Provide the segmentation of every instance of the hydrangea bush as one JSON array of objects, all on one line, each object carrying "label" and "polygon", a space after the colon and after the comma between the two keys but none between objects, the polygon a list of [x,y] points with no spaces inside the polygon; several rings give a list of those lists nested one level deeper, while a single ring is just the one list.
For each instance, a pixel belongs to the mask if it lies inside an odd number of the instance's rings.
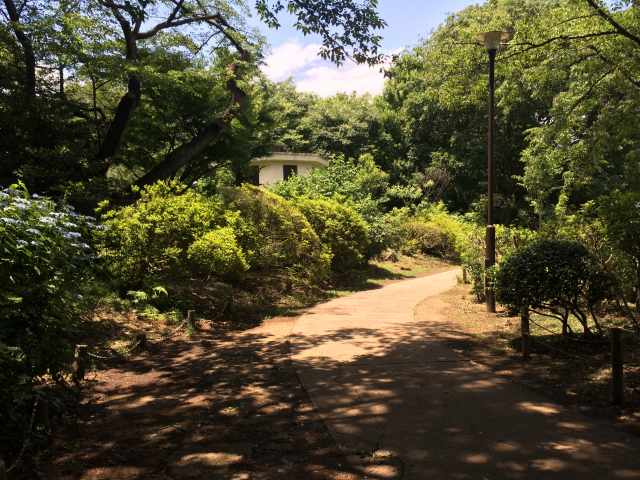
[{"label": "hydrangea bush", "polygon": [[[87,302],[84,292],[92,275],[93,254],[87,240],[91,229],[96,228],[92,218],[76,214],[71,206],[57,206],[52,200],[31,195],[20,185],[0,190],[0,304],[0,425],[19,424],[20,400],[27,402],[32,385],[41,377],[48,375],[55,378],[69,365],[73,352],[72,338],[78,323],[79,314]],[[8,434],[10,427],[0,438]]]}]

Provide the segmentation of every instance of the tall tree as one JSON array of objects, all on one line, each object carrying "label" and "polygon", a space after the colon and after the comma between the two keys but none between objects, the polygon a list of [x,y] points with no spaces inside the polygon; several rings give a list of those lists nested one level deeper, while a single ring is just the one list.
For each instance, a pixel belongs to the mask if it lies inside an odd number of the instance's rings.
[{"label": "tall tree", "polygon": [[[19,61],[24,72],[15,84],[39,102],[23,117],[34,115],[19,128],[7,121],[0,126],[8,131],[7,150],[0,148],[0,152],[11,161],[3,164],[2,179],[21,174],[26,180],[38,161],[50,170],[55,158],[76,163],[77,169],[58,169],[59,179],[40,183],[41,174],[35,175],[37,186],[68,191],[70,185],[93,184],[98,190],[120,164],[135,165],[129,176],[138,186],[176,175],[193,179],[207,171],[212,146],[224,143],[238,125],[258,121],[249,95],[257,93],[256,82],[262,47],[259,37],[250,31],[246,22],[250,10],[243,0],[56,0],[51,2],[4,0],[0,40],[8,51],[21,52],[3,60],[15,65]],[[319,54],[337,63],[353,58],[358,61],[375,63],[380,60],[378,31],[385,25],[376,12],[377,0],[304,0],[274,1],[258,0],[255,5],[260,18],[271,27],[279,27],[278,16],[285,8],[297,18],[295,26],[304,33],[320,35],[324,46]],[[190,93],[200,92],[204,104],[215,99],[215,107],[198,119],[187,125],[169,121],[160,113],[155,117],[175,126],[159,143],[151,144],[139,133],[139,116],[161,112],[163,104],[171,111],[176,111],[171,103],[179,94],[163,98],[152,91],[162,85],[166,91],[175,80],[200,83]],[[49,118],[40,113],[44,105],[46,112],[58,112],[57,124],[69,124],[77,133],[55,131],[54,123],[46,124],[47,136],[36,138]],[[43,148],[14,152],[11,137],[29,145],[43,144]],[[34,24],[32,12],[47,13],[46,21]],[[212,96],[199,87],[208,81]],[[55,76],[55,91],[48,88]],[[0,97],[12,103],[3,90]],[[13,102],[12,111],[18,110],[18,102]],[[129,158],[134,150],[140,157]]]}]

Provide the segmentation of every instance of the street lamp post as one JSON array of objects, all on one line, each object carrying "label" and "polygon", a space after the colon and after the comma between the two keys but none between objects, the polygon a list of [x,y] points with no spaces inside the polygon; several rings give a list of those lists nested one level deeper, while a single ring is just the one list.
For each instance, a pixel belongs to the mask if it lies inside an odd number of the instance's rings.
[{"label": "street lamp post", "polygon": [[[513,35],[509,32],[497,31],[492,31],[479,35],[479,39],[488,51],[489,63],[489,95],[487,149],[487,178],[488,194],[485,261],[485,271],[487,272],[495,265],[496,257],[495,228],[493,215],[495,184],[495,167],[493,158],[495,121],[495,61],[497,52],[501,45],[509,41]],[[488,282],[488,277],[485,273],[485,286],[486,307],[488,312],[495,313],[496,308],[494,287]]]}]

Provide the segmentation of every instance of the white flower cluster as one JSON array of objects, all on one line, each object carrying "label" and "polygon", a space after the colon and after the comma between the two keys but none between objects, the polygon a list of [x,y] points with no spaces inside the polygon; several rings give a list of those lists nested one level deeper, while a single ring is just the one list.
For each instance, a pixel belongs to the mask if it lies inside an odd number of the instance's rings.
[{"label": "white flower cluster", "polygon": [[83,240],[82,229],[96,229],[95,218],[76,213],[72,206],[66,205],[59,207],[50,199],[35,194],[30,196],[24,191],[14,188],[0,189],[0,235],[2,243],[7,242],[14,245],[15,249],[26,249],[45,246],[50,250],[55,242],[59,247],[75,249],[74,256],[89,258],[91,247]]}]

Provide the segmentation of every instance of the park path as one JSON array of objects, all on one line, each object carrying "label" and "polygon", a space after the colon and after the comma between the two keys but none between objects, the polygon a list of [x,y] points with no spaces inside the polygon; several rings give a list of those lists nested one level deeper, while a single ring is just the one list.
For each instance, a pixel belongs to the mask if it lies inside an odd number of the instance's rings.
[{"label": "park path", "polygon": [[[443,305],[437,296],[455,285],[457,272],[453,270],[339,298],[311,309],[296,319],[289,340],[293,365],[319,413],[357,471],[368,479],[579,479],[640,479],[640,439],[561,406],[470,361],[447,347],[440,334],[449,327],[441,312]],[[420,310],[430,312],[428,320],[414,318],[415,306],[426,299]]]}]

